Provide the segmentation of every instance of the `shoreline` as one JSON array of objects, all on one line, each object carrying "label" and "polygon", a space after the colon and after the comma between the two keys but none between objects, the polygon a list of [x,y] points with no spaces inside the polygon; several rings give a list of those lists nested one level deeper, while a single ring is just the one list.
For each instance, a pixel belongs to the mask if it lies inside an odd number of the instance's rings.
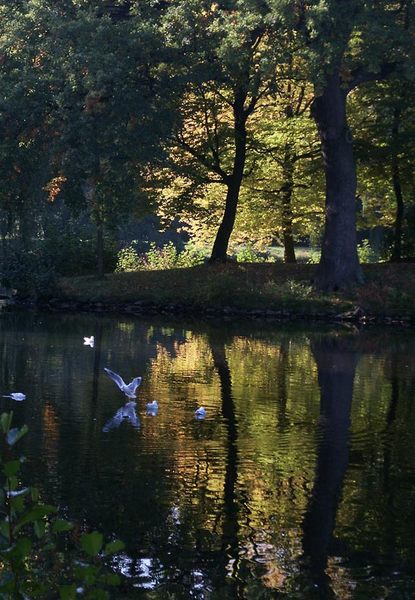
[{"label": "shoreline", "polygon": [[261,321],[281,323],[301,323],[332,324],[371,325],[396,326],[409,328],[415,326],[415,318],[408,315],[377,315],[365,313],[359,306],[344,313],[304,311],[299,312],[285,308],[280,310],[273,308],[239,308],[227,306],[219,307],[210,307],[186,306],[182,304],[159,304],[139,300],[131,303],[109,303],[98,301],[80,301],[68,298],[63,299],[55,298],[48,300],[35,300],[27,298],[16,298],[13,302],[9,303],[7,307],[22,309],[40,309],[52,312],[87,313],[138,316],[142,317],[161,316],[199,318],[206,320],[217,318],[227,321],[239,319],[251,321]]},{"label": "shoreline", "polygon": [[415,326],[415,263],[384,263],[363,265],[366,282],[361,286],[328,294],[316,291],[312,285],[316,265],[301,264],[287,265],[280,263],[230,263],[223,265],[202,265],[190,268],[107,274],[102,280],[90,275],[61,278],[53,290],[45,291],[36,299],[27,294],[13,297],[13,305],[58,311],[126,314],[141,316],[151,315],[186,316],[207,319],[215,318],[261,320],[281,322],[313,321],[323,323],[340,323]]}]

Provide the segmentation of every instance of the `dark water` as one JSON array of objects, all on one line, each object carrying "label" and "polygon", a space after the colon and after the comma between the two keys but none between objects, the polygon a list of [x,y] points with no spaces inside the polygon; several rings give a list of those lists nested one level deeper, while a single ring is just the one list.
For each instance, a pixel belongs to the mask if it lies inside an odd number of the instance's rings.
[{"label": "dark water", "polygon": [[[260,599],[277,598],[397,599],[415,598],[415,331],[304,330],[254,324],[143,321],[125,318],[24,313],[0,313],[0,392],[24,391],[28,399],[20,404],[1,397],[1,411],[13,408],[19,421],[28,423],[31,431],[24,441],[27,483],[40,485],[44,499],[59,505],[62,513],[86,526],[124,539],[126,548],[113,565],[128,578],[124,589],[116,593],[115,598],[182,599]],[[106,365],[129,380],[138,374],[143,377],[136,408],[137,426],[127,420],[107,431],[102,431],[126,399],[102,370]],[[158,416],[146,415],[146,403],[157,399],[159,406]],[[194,410],[202,404],[208,410],[205,420],[195,420]],[[95,335],[94,349],[82,345],[84,335]]]}]

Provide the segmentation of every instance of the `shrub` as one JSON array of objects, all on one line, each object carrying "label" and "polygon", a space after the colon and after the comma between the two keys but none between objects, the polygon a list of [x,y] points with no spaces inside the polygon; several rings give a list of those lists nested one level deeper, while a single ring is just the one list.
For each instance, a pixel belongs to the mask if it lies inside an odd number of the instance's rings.
[{"label": "shrub", "polygon": [[133,245],[123,248],[118,254],[116,272],[147,270],[160,270],[176,268],[183,268],[195,266],[202,263],[206,260],[206,256],[204,252],[196,248],[192,243],[188,243],[185,247],[183,251],[179,252],[172,241],[161,247],[157,247],[153,241],[148,251],[142,254],[138,254]]},{"label": "shrub", "polygon": [[117,262],[115,270],[116,273],[122,272],[137,271],[141,269],[141,264],[139,256],[132,246],[127,247],[123,248],[118,252]]},{"label": "shrub", "polygon": [[16,289],[19,294],[34,297],[40,297],[48,294],[52,292],[56,284],[57,276],[52,257],[41,248],[29,250],[24,250],[21,248],[10,254],[3,261],[0,274],[2,284],[7,287]]},{"label": "shrub", "polygon": [[196,247],[192,242],[188,242],[184,248],[183,251],[178,254],[177,261],[177,266],[185,268],[193,267],[206,262],[207,258],[207,253],[203,250]]},{"label": "shrub", "polygon": [[[41,243],[42,247],[46,248],[46,252],[51,258],[56,271],[61,275],[66,276],[72,276],[88,274],[93,274],[96,270],[97,266],[96,251],[96,241],[94,237],[81,237],[69,234],[67,235],[55,236],[48,239]],[[111,237],[106,236],[104,244],[104,267],[106,271],[110,271],[114,269],[117,261],[117,252],[115,244]]]},{"label": "shrub", "polygon": [[150,245],[150,249],[142,256],[142,262],[144,270],[157,270],[170,269],[177,266],[178,251],[172,241],[159,248],[153,241]]},{"label": "shrub", "polygon": [[368,239],[364,239],[357,247],[359,259],[360,263],[370,263],[379,262],[379,254],[372,248]]},{"label": "shrub", "polygon": [[321,254],[321,250],[319,249],[311,249],[309,255],[307,262],[307,264],[318,264],[320,260]]},{"label": "shrub", "polygon": [[[369,240],[365,239],[357,246],[359,261],[362,263],[379,262],[380,257],[378,252],[375,251],[371,246]],[[308,264],[318,264],[320,260],[321,252],[320,250],[311,250],[309,257],[307,261]]]},{"label": "shrub", "polygon": [[256,250],[250,245],[246,245],[237,252],[236,257],[237,262],[241,262],[260,263],[267,262],[268,257],[267,253],[262,253]]}]

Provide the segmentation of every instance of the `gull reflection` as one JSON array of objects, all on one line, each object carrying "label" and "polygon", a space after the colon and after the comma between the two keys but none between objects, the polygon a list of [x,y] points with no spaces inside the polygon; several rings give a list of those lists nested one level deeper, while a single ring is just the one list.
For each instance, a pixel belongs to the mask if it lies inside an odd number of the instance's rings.
[{"label": "gull reflection", "polygon": [[107,432],[113,429],[118,428],[123,421],[128,421],[134,427],[138,429],[140,426],[140,422],[135,410],[136,406],[136,402],[132,401],[129,401],[117,411],[113,417],[105,424],[102,430],[103,432]]},{"label": "gull reflection", "polygon": [[195,410],[195,418],[199,420],[201,420],[205,418],[206,414],[206,409],[203,407],[199,407],[199,408]]},{"label": "gull reflection", "polygon": [[156,400],[153,401],[146,404],[146,411],[147,415],[154,416],[156,416],[158,412],[158,404]]}]

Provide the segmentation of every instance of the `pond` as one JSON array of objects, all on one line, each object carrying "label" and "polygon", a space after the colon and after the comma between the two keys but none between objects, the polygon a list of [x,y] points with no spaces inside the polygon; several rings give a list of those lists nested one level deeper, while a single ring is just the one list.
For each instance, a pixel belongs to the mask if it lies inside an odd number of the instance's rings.
[{"label": "pond", "polygon": [[[25,391],[27,399],[20,403],[1,397],[1,412],[13,408],[19,423],[27,423],[31,431],[21,443],[27,457],[25,483],[39,485],[43,498],[58,505],[62,514],[86,528],[121,538],[127,546],[114,560],[113,568],[124,574],[127,582],[116,598],[183,599],[267,599],[271,598],[406,599],[415,596],[415,331],[407,330],[308,329],[263,323],[143,320],[138,318],[11,311],[0,313],[0,392]],[[116,415],[128,400],[104,371],[105,366],[122,375],[128,383],[135,376],[143,377],[136,404]],[[95,347],[83,346],[83,336],[95,335]],[[206,410],[205,418],[195,419],[195,410],[202,405]],[[148,411],[146,404],[157,400],[159,411]]]}]

